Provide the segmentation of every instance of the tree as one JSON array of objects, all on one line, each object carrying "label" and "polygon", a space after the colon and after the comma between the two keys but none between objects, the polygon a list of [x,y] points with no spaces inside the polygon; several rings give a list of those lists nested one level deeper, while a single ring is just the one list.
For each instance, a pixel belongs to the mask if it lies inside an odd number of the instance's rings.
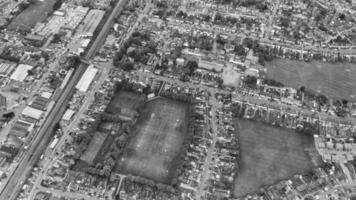
[{"label": "tree", "polygon": [[246,53],[244,46],[239,44],[237,45],[235,45],[234,50],[234,52],[236,52],[238,56],[246,56],[247,51]]},{"label": "tree", "polygon": [[186,68],[187,71],[189,76],[193,75],[193,74],[198,67],[198,63],[195,61],[188,61],[184,68]]},{"label": "tree", "polygon": [[57,33],[55,34],[54,34],[51,42],[54,43],[59,43],[61,40],[61,35]]},{"label": "tree", "polygon": [[248,76],[246,76],[244,81],[247,86],[251,88],[256,88],[257,80],[257,78],[256,77],[247,75]]},{"label": "tree", "polygon": [[322,106],[327,104],[328,100],[326,96],[321,94],[319,95],[318,95],[316,99],[318,103]]},{"label": "tree", "polygon": [[134,67],[134,63],[130,62],[125,62],[127,63],[123,63],[121,67],[123,70],[128,71],[132,70]]},{"label": "tree", "polygon": [[6,113],[1,116],[5,118],[10,118],[10,119],[14,117],[15,115],[15,113],[13,112],[8,112],[10,113]]},{"label": "tree", "polygon": [[114,63],[115,66],[124,70],[125,71],[132,71],[130,70],[134,69],[134,63],[130,62],[117,62],[119,63]]},{"label": "tree", "polygon": [[141,46],[142,45],[141,40],[139,37],[135,37],[131,39],[130,42],[132,44],[136,44],[134,45]]},{"label": "tree", "polygon": [[81,62],[81,60],[79,56],[70,56],[67,60],[67,64],[69,68],[74,68],[78,67]]},{"label": "tree", "polygon": [[124,55],[125,54],[121,51],[117,51],[119,52],[116,52],[114,57],[113,60],[113,64],[116,66],[118,66],[121,60]]},{"label": "tree", "polygon": [[219,88],[222,88],[223,84],[223,79],[220,77],[219,76],[216,80],[217,83]]},{"label": "tree", "polygon": [[284,87],[284,84],[275,80],[271,79],[265,79],[264,78],[263,83],[271,86],[280,87]]},{"label": "tree", "polygon": [[49,52],[43,51],[41,52],[41,56],[46,60],[44,61],[48,61],[50,57],[48,53]]},{"label": "tree", "polygon": [[253,39],[248,37],[246,37],[245,39],[244,37],[243,44],[243,45],[249,48],[249,49],[253,49],[255,45],[255,43]]},{"label": "tree", "polygon": [[298,89],[302,92],[305,92],[305,86],[302,86]]},{"label": "tree", "polygon": [[54,11],[59,9],[61,6],[63,2],[63,0],[60,0],[56,1],[57,2],[53,5],[53,9]]},{"label": "tree", "polygon": [[348,101],[344,99],[342,101],[343,106],[346,107],[347,107]]},{"label": "tree", "polygon": [[36,70],[34,68],[27,71],[27,72],[29,76],[31,76],[35,75]]}]

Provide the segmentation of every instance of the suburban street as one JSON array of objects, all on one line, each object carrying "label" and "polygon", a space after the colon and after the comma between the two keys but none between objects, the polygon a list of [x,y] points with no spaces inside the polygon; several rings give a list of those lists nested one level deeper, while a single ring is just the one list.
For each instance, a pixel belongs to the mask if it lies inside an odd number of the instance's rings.
[{"label": "suburban street", "polygon": [[207,186],[207,182],[209,179],[210,175],[210,171],[209,169],[212,161],[214,149],[218,138],[217,135],[218,131],[217,126],[218,128],[217,122],[218,124],[217,119],[218,120],[216,116],[217,107],[219,106],[214,95],[212,95],[209,101],[210,102],[212,106],[211,110],[212,116],[211,125],[212,131],[213,129],[212,143],[208,150],[205,162],[203,168],[202,176],[201,176],[200,180],[196,194],[196,198],[197,200],[204,199],[204,193],[207,190],[203,189]]},{"label": "suburban street", "polygon": [[[270,97],[261,96],[257,96],[252,92],[248,92],[247,90],[240,93],[236,93],[232,94],[233,100],[241,102],[248,102],[248,104],[254,105],[256,104],[265,106],[272,110],[276,108],[288,111],[288,113],[298,114],[298,113],[310,116],[315,116],[313,117],[318,118],[322,121],[324,120],[333,121],[343,121],[356,122],[356,118],[346,117],[341,120],[338,116],[328,115],[326,113],[318,112],[317,113],[310,110],[305,109],[301,107],[293,106],[284,104],[277,101],[271,101]],[[198,88],[205,89],[213,93],[217,91],[218,89],[211,87],[203,85],[197,85],[190,82],[182,82],[178,80],[173,80],[167,77],[161,76],[151,73],[144,72],[140,70],[136,72],[140,77],[144,78],[144,77],[148,78],[152,77],[164,81],[174,83],[178,83],[183,86],[194,88]],[[230,92],[225,90],[219,89],[219,92],[223,94],[230,94]]]}]

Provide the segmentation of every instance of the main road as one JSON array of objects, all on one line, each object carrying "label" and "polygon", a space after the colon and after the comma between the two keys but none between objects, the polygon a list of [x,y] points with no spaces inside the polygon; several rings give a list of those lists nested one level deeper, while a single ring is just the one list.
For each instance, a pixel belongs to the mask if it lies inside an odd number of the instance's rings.
[{"label": "main road", "polygon": [[[31,170],[43,152],[46,147],[51,136],[56,123],[59,122],[65,111],[67,105],[72,96],[75,91],[75,86],[87,68],[85,63],[80,64],[68,83],[57,100],[53,108],[50,112],[37,133],[33,141],[28,150],[19,162],[17,167],[8,181],[1,192],[0,197],[1,200],[15,200],[17,195]],[[102,44],[114,22],[114,18],[122,11],[127,0],[120,0],[113,9],[110,15],[89,49],[85,55],[85,59],[91,59],[96,53]]]}]

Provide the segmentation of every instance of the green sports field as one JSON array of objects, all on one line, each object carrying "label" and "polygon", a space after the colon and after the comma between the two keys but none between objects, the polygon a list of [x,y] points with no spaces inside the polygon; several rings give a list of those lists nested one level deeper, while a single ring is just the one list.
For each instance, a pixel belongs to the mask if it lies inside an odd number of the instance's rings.
[{"label": "green sports field", "polygon": [[294,88],[298,88],[305,85],[306,87],[330,97],[339,99],[356,100],[356,65],[349,63],[327,63],[314,61],[310,62],[304,62],[285,59],[276,59],[266,64],[267,70],[267,77],[274,79]]},{"label": "green sports field", "polygon": [[28,31],[36,25],[36,23],[41,22],[47,18],[49,13],[51,13],[53,9],[53,5],[58,1],[56,0],[32,0],[34,1],[30,1],[30,5],[17,16],[15,17],[9,25],[8,28],[12,30],[20,29],[21,30]]},{"label": "green sports field", "polygon": [[305,135],[298,134],[292,130],[274,127],[263,123],[245,120],[236,120],[235,125],[237,128],[237,132],[239,139],[241,157],[238,174],[235,180],[234,191],[234,196],[239,197],[252,193],[258,192],[261,187],[267,186],[289,178],[296,174],[306,173],[319,164],[316,162],[312,162],[311,158],[306,150],[314,149],[313,137]]},{"label": "green sports field", "polygon": [[160,98],[147,102],[138,119],[130,136],[131,137],[118,164],[118,168],[121,173],[131,174],[147,178],[159,182],[170,184],[175,168],[176,159],[180,152],[181,152],[184,139],[187,135],[189,106],[188,104],[160,97]]}]

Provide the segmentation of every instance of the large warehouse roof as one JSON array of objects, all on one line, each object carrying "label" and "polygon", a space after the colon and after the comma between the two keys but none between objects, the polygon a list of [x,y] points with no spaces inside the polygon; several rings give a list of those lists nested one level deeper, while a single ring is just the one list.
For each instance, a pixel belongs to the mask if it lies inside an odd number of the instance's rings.
[{"label": "large warehouse roof", "polygon": [[65,113],[62,118],[63,120],[68,121],[70,120],[75,113],[75,111],[71,109],[67,109]]},{"label": "large warehouse roof", "polygon": [[34,67],[30,65],[20,64],[19,64],[15,71],[13,73],[10,78],[13,80],[18,81],[24,81],[28,74],[28,70],[30,70]]},{"label": "large warehouse roof", "polygon": [[76,86],[77,89],[82,92],[86,92],[89,87],[95,76],[98,71],[93,65],[90,65],[85,72],[80,80]]},{"label": "large warehouse roof", "polygon": [[83,21],[83,24],[78,27],[77,33],[80,34],[90,36],[92,36],[97,27],[102,19],[105,13],[105,11],[101,10],[93,9],[89,11],[89,12]]},{"label": "large warehouse roof", "polygon": [[23,110],[22,115],[38,120],[42,117],[43,111],[33,108],[29,106],[28,106]]}]

